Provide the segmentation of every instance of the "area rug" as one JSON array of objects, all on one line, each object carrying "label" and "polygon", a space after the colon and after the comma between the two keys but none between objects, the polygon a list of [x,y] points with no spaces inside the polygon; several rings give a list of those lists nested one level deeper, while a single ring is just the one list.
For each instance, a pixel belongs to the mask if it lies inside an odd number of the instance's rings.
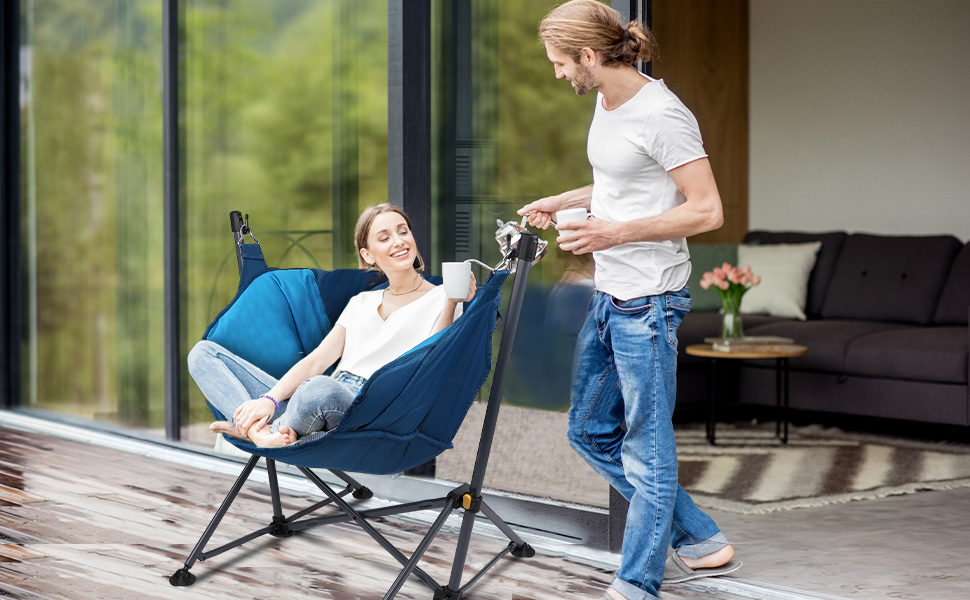
[{"label": "area rug", "polygon": [[757,514],[913,493],[926,490],[939,490],[970,487],[970,445],[916,442],[881,436],[850,434],[832,428],[810,427],[794,428],[788,444],[784,447],[775,439],[773,426],[755,428],[719,427],[716,447],[707,443],[703,428],[683,428],[677,432],[680,482],[700,507],[746,514]]},{"label": "area rug", "polygon": [[[755,426],[718,424],[718,445],[708,445],[703,426],[677,426],[680,481],[701,507],[745,514],[756,514],[934,490],[970,487],[970,445],[911,442],[889,437],[849,434],[833,428],[792,427],[789,444],[783,447],[774,437],[774,423]],[[567,414],[510,406],[502,407],[484,486],[493,490],[606,509],[609,505],[609,485],[583,462],[566,440]],[[454,442],[454,448],[437,457],[437,477],[464,483],[473,471],[485,414],[485,404],[474,403]]]}]

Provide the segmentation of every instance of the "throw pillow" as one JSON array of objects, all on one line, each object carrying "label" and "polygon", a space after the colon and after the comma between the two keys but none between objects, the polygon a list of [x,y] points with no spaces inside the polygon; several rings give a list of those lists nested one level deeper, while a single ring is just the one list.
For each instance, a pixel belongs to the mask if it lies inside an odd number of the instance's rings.
[{"label": "throw pillow", "polygon": [[688,244],[692,269],[688,284],[691,296],[691,311],[711,312],[720,310],[722,304],[719,294],[713,289],[705,290],[699,286],[704,273],[722,265],[726,262],[734,266],[738,259],[738,244]]},{"label": "throw pillow", "polygon": [[741,245],[738,249],[738,266],[749,265],[753,273],[761,277],[761,283],[748,291],[742,299],[741,308],[742,313],[766,313],[772,316],[802,320],[806,319],[805,309],[809,277],[815,264],[817,254],[821,246],[821,241],[801,244],[783,244]]}]

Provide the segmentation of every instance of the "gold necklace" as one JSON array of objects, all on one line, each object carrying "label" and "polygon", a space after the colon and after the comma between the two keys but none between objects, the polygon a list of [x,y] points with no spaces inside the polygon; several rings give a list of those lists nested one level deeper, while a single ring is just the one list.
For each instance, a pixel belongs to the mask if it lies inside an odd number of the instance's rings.
[{"label": "gold necklace", "polygon": [[419,281],[416,286],[409,290],[402,292],[396,292],[392,291],[389,287],[385,290],[393,296],[397,296],[409,294],[419,289],[423,285],[424,281],[423,279],[419,277]]}]

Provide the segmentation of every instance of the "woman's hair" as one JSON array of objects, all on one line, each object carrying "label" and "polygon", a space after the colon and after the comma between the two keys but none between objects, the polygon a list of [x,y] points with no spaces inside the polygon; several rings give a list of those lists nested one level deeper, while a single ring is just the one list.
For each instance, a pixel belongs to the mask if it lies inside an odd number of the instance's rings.
[{"label": "woman's hair", "polygon": [[[361,249],[367,248],[367,241],[373,221],[378,215],[390,212],[394,212],[402,216],[410,230],[412,226],[410,219],[403,209],[388,203],[383,203],[366,208],[361,214],[355,227],[355,244],[360,269],[379,269],[376,265],[367,264],[360,253]],[[415,247],[416,256],[414,262],[414,268],[419,272],[423,272],[425,265],[419,249]]]},{"label": "woman's hair", "polygon": [[648,28],[633,20],[624,27],[618,11],[596,0],[572,0],[553,9],[541,22],[539,28],[539,37],[542,42],[549,45],[578,62],[583,48],[590,48],[602,56],[604,66],[609,67],[634,64],[637,60],[650,61],[652,56],[653,38]]}]

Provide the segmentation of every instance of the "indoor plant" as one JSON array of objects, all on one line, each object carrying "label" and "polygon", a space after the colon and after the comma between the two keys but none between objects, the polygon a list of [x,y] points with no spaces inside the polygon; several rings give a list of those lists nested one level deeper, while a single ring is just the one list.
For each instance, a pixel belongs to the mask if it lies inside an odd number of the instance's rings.
[{"label": "indoor plant", "polygon": [[721,338],[743,338],[743,330],[740,311],[742,297],[750,288],[759,284],[762,279],[758,276],[754,275],[748,265],[738,268],[726,262],[720,267],[716,267],[711,271],[704,273],[699,285],[705,290],[713,288],[721,296],[722,304],[721,314],[722,319]]}]

